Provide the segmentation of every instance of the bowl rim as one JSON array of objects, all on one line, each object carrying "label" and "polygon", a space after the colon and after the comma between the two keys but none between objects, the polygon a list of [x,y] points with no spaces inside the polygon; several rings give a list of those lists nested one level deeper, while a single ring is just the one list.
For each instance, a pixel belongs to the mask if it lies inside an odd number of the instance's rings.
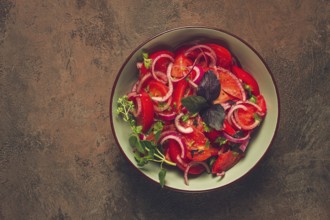
[{"label": "bowl rim", "polygon": [[141,48],[146,44],[152,40],[158,37],[167,33],[179,30],[186,29],[203,29],[217,31],[224,33],[233,37],[240,41],[255,53],[261,61],[269,73],[275,88],[275,91],[278,102],[277,106],[278,114],[275,130],[272,138],[269,145],[264,153],[248,171],[236,179],[224,185],[209,189],[202,190],[198,190],[180,189],[164,185],[164,189],[168,189],[179,192],[190,193],[204,193],[222,189],[232,184],[241,180],[249,175],[263,159],[273,144],[275,138],[277,134],[279,129],[280,119],[280,98],[278,88],[273,74],[263,58],[251,45],[241,38],[234,34],[225,30],[218,28],[207,26],[179,26],[181,27],[172,28],[159,33],[150,37],[146,40],[139,44],[125,59],[116,75],[116,77],[112,87],[112,91],[111,91],[109,107],[110,123],[113,135],[116,143],[121,152],[129,163],[140,173],[145,177],[155,184],[159,185],[159,182],[154,180],[137,167],[135,165],[127,156],[123,149],[119,143],[115,130],[114,124],[112,119],[113,117],[112,110],[112,106],[114,95],[117,85],[119,79],[125,67],[133,55]]}]

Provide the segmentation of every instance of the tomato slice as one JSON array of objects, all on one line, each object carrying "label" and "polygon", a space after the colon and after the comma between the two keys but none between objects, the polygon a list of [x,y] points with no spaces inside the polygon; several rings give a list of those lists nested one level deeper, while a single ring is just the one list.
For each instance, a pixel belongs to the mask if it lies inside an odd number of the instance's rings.
[{"label": "tomato slice", "polygon": [[223,131],[232,136],[236,134],[236,130],[231,126],[227,120],[224,120],[224,122]]},{"label": "tomato slice", "polygon": [[[184,171],[188,165],[188,163],[191,161],[187,158],[180,158],[181,152],[181,150],[177,142],[173,140],[168,140],[168,143],[169,155],[172,161],[176,163],[178,168]],[[194,166],[189,169],[188,173],[191,174],[201,174],[206,169],[201,165],[197,165],[199,166]]]},{"label": "tomato slice", "polygon": [[182,107],[181,99],[182,99],[185,93],[188,86],[189,86],[187,81],[185,80],[181,80],[174,86],[174,90],[172,95],[173,97],[173,108],[177,111],[175,112],[180,112]]},{"label": "tomato slice", "polygon": [[172,69],[171,75],[176,78],[180,78],[189,73],[190,70],[187,69],[187,67],[192,65],[193,64],[192,61],[185,56],[183,55],[185,54],[180,54],[175,58],[174,63]]},{"label": "tomato slice", "polygon": [[224,68],[229,69],[231,68],[233,61],[232,55],[231,54],[228,49],[227,49],[224,47],[217,44],[204,44],[212,48],[216,54],[217,58],[217,65]]},{"label": "tomato slice", "polygon": [[[165,58],[160,58],[157,62],[155,66],[155,70],[161,71],[165,73],[166,73],[168,64],[171,62],[170,59],[163,57]],[[149,57],[149,58],[153,60],[158,56],[164,54],[165,54],[169,55],[174,58],[174,54],[171,52],[167,50],[161,50],[151,54]]]},{"label": "tomato slice", "polygon": [[165,96],[169,89],[166,85],[161,82],[153,79],[149,81],[146,86],[145,89],[152,97],[160,97]]},{"label": "tomato slice", "polygon": [[219,173],[223,171],[227,171],[228,170],[236,164],[242,157],[241,155],[235,152],[229,150],[229,151],[226,152],[219,155],[219,156],[214,163],[212,167],[212,173],[214,174]]},{"label": "tomato slice", "polygon": [[138,125],[140,125],[142,126],[142,130],[143,132],[147,132],[151,127],[153,123],[154,119],[154,109],[152,100],[148,93],[144,92],[141,92],[141,98],[140,96],[141,102],[141,113],[138,115],[137,120]]},{"label": "tomato slice", "polygon": [[[222,90],[229,95],[234,97],[240,100],[242,100],[246,98],[245,92],[240,82],[236,76],[230,72],[228,71],[220,71],[222,70],[218,71],[217,70],[216,74],[220,82]],[[220,99],[221,97],[221,93],[220,96],[217,98]]]},{"label": "tomato slice", "polygon": [[257,82],[251,74],[242,69],[237,66],[233,66],[232,69],[233,73],[246,84],[251,88],[251,93],[256,96],[258,96],[260,93],[259,87]]},{"label": "tomato slice", "polygon": [[238,109],[237,112],[237,116],[239,120],[237,120],[238,124],[240,125],[244,124],[242,125],[248,126],[254,123],[255,122],[254,115],[256,112],[256,108],[250,105],[245,105],[244,103],[244,105],[247,109],[247,111],[246,111],[242,109]]},{"label": "tomato slice", "polygon": [[263,96],[264,95],[259,94],[257,97],[257,102],[256,104],[262,109],[262,113],[266,113],[267,111],[266,102]]}]

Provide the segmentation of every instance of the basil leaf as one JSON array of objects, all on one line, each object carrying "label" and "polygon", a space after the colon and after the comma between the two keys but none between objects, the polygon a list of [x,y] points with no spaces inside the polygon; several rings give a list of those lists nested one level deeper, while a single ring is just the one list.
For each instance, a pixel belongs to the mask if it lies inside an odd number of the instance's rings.
[{"label": "basil leaf", "polygon": [[201,112],[201,116],[204,122],[209,126],[217,130],[220,130],[223,126],[223,122],[225,118],[225,112],[223,108],[220,104],[215,104],[217,105],[213,105],[209,108]]},{"label": "basil leaf", "polygon": [[141,144],[140,140],[138,136],[134,134],[131,134],[129,138],[129,142],[131,146],[136,148],[139,151],[137,152],[144,153],[145,153],[145,151]]},{"label": "basil leaf", "polygon": [[204,109],[208,108],[209,106],[206,99],[204,97],[200,96],[189,96],[185,98],[183,98],[181,99],[182,105],[187,108],[188,111],[192,113],[197,113]]},{"label": "basil leaf", "polygon": [[164,169],[162,168],[159,173],[158,175],[161,187],[164,187],[165,183],[166,169]]},{"label": "basil leaf", "polygon": [[197,94],[199,96],[200,96],[204,97],[207,101],[211,103],[216,99],[217,99],[220,93],[221,88],[220,83],[217,77],[212,70],[206,71],[198,87]]}]

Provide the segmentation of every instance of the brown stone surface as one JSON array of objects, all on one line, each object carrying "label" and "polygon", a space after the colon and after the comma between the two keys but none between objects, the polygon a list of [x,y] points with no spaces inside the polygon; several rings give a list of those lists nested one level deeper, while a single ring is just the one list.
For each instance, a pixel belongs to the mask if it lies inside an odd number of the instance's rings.
[{"label": "brown stone surface", "polygon": [[[0,219],[221,219],[330,219],[329,134],[330,108],[329,81],[329,31],[330,10],[329,1],[322,0],[230,1],[213,1],[89,0],[68,1],[64,0],[32,1],[16,0],[0,0],[0,185]],[[116,74],[127,55],[137,46],[149,37],[168,29],[185,25],[203,25],[224,29],[241,37],[251,44],[265,59],[273,73],[279,89],[281,105],[281,117],[279,131],[268,154],[251,174],[231,186],[211,193],[197,194],[185,194],[161,189],[155,184],[148,182],[133,169],[121,154],[113,138],[108,115],[109,98]]]}]

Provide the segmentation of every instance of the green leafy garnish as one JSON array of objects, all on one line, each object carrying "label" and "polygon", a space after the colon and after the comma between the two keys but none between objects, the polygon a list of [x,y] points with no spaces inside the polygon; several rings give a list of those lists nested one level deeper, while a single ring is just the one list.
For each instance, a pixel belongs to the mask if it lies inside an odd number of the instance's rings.
[{"label": "green leafy garnish", "polygon": [[251,95],[251,97],[249,99],[250,102],[255,103],[257,102],[257,97],[253,95]]},{"label": "green leafy garnish", "polygon": [[163,187],[165,184],[165,178],[167,170],[166,172],[166,170],[162,168],[159,173],[158,175],[161,187]]},{"label": "green leafy garnish", "polygon": [[215,143],[216,143],[220,146],[226,144],[228,140],[225,138],[221,136],[220,136],[216,138]]},{"label": "green leafy garnish", "polygon": [[148,69],[149,69],[152,63],[152,59],[150,59],[148,53],[144,53],[142,54],[143,58],[144,66]]},{"label": "green leafy garnish", "polygon": [[124,96],[119,98],[117,104],[117,108],[116,112],[122,119],[130,125],[132,132],[129,136],[129,142],[134,152],[134,157],[136,161],[138,166],[142,167],[150,161],[160,163],[160,167],[159,178],[160,184],[163,188],[165,181],[166,169],[162,167],[164,163],[172,166],[176,166],[176,164],[166,159],[164,154],[161,152],[157,143],[164,126],[162,122],[160,121],[155,122],[153,126],[150,130],[148,134],[153,134],[155,138],[152,140],[141,140],[139,136],[142,132],[142,126],[137,126],[136,121],[133,116],[131,112],[135,107],[133,102],[128,100],[128,96]]}]

